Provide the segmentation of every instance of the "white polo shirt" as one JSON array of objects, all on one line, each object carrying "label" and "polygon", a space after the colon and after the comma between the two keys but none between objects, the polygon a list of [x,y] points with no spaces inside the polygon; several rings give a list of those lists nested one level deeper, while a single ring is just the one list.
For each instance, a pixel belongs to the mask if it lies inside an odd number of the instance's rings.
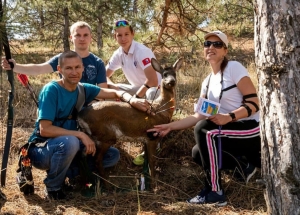
[{"label": "white polo shirt", "polygon": [[[151,58],[155,58],[154,54],[149,48],[144,45],[133,40],[128,54],[125,54],[122,48],[123,47],[119,47],[113,54],[106,68],[114,71],[121,68],[130,84],[137,87],[141,86],[145,83],[146,79],[145,72],[144,74],[144,69],[151,66]],[[157,72],[158,84],[160,84],[162,78],[160,73]]]}]

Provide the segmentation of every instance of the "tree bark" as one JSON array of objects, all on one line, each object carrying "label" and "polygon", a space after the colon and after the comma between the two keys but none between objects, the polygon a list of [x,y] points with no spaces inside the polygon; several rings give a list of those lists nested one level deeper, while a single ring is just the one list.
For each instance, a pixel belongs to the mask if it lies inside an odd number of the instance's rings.
[{"label": "tree bark", "polygon": [[168,26],[166,25],[169,12],[170,5],[172,1],[170,0],[165,0],[165,3],[163,15],[161,27],[160,31],[158,35],[157,42],[158,46],[161,42],[161,38],[165,29]]},{"label": "tree bark", "polygon": [[69,37],[70,36],[69,31],[69,11],[68,7],[65,7],[63,10],[64,22],[63,41],[64,51],[68,51],[70,50]]},{"label": "tree bark", "polygon": [[262,175],[266,185],[265,194],[268,209],[268,213],[274,215],[300,215],[300,111],[300,95],[299,97],[300,88],[300,2],[293,0],[255,0],[254,4],[255,16],[255,58],[257,69],[259,85],[259,94],[261,105],[261,115],[260,119],[261,125],[262,153]]},{"label": "tree bark", "polygon": [[134,0],[133,3],[133,16],[136,16],[138,12],[138,0]]},{"label": "tree bark", "polygon": [[98,21],[97,26],[97,46],[98,50],[102,49],[103,47],[103,40],[102,36],[103,32],[103,12],[101,5],[98,6],[98,12],[99,10],[97,18]]}]

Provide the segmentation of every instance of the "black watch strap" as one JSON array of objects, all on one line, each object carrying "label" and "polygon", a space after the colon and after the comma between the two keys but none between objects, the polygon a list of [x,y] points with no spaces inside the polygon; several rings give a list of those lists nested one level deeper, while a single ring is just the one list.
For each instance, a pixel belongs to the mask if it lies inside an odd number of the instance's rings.
[{"label": "black watch strap", "polygon": [[232,119],[232,121],[236,121],[236,117],[234,113],[230,112],[229,114]]}]

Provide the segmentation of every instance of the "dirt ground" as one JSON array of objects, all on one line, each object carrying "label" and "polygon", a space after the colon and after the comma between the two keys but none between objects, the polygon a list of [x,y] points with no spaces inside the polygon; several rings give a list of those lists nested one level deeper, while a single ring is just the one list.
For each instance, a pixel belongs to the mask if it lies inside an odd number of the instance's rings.
[{"label": "dirt ground", "polygon": [[[186,203],[186,199],[192,197],[199,192],[203,185],[204,179],[204,175],[202,169],[192,161],[190,154],[193,146],[193,132],[191,128],[184,131],[172,132],[166,137],[161,140],[161,149],[157,156],[157,172],[156,189],[153,191],[137,191],[137,180],[140,176],[143,170],[143,166],[137,166],[132,163],[133,158],[142,151],[142,143],[118,143],[116,147],[120,149],[121,155],[121,159],[118,164],[114,167],[107,169],[109,176],[108,180],[110,185],[109,191],[97,192],[95,196],[89,197],[85,196],[91,192],[85,192],[88,188],[84,185],[77,187],[74,192],[69,193],[69,199],[62,201],[49,201],[44,199],[44,187],[43,180],[45,177],[45,172],[34,168],[33,171],[35,194],[26,196],[21,193],[15,179],[17,164],[17,151],[19,146],[26,141],[33,128],[14,128],[14,133],[11,148],[11,154],[7,171],[6,187],[0,189],[6,197],[6,199],[0,199],[1,210],[0,214],[6,215],[21,214],[41,215],[44,214],[54,214],[58,215],[62,214],[83,214],[126,215],[137,214],[162,215],[175,214],[190,215],[195,214],[199,215],[214,214],[266,214],[266,206],[263,194],[263,190],[256,185],[255,179],[259,178],[260,173],[256,173],[253,179],[247,185],[234,179],[231,172],[221,175],[224,182],[224,187],[227,197],[228,205],[224,207],[217,207],[213,205],[191,205]],[[5,129],[1,122],[2,135],[1,139],[4,139]]]}]

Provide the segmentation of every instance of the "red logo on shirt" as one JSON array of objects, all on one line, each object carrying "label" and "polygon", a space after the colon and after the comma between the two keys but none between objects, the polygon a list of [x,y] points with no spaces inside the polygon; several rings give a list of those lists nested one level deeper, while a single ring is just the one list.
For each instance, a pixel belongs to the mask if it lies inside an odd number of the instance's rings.
[{"label": "red logo on shirt", "polygon": [[149,58],[146,58],[142,60],[144,66],[145,66],[151,62]]}]

